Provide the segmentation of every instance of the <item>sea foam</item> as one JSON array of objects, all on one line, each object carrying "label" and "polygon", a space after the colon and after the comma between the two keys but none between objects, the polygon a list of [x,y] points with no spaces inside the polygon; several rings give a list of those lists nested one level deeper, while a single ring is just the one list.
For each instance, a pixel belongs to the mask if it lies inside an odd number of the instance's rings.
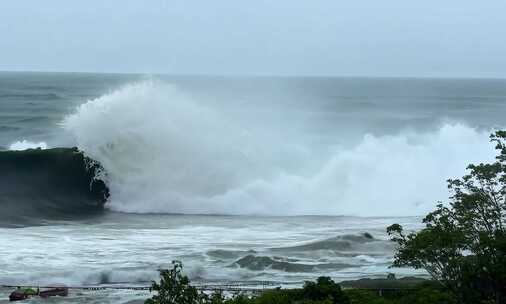
[{"label": "sea foam", "polygon": [[[107,173],[105,178],[111,193],[108,207],[117,211],[143,213],[261,214],[267,215],[334,214],[369,215],[419,215],[431,210],[436,202],[447,198],[445,179],[461,176],[469,163],[494,160],[494,149],[487,141],[490,130],[479,130],[460,123],[448,123],[430,131],[402,131],[388,136],[364,135],[358,144],[351,147],[336,146],[323,159],[320,153],[312,153],[312,146],[304,147],[304,157],[296,150],[285,149],[291,138],[275,141],[259,136],[251,126],[247,128],[231,119],[218,107],[190,97],[174,87],[157,81],[146,81],[128,85],[118,90],[80,105],[74,113],[65,118],[62,126],[75,137],[79,148],[92,158],[100,162]],[[279,159],[292,164],[291,168],[302,167],[318,157],[319,167],[305,170],[292,170],[280,164]],[[341,134],[336,130],[336,143]],[[258,125],[263,124],[259,116]]]},{"label": "sea foam", "polygon": [[13,150],[18,151],[30,149],[36,149],[38,148],[43,149],[47,149],[48,145],[44,142],[38,142],[38,143],[25,140],[20,140],[22,141],[17,141],[9,145],[8,150]]}]

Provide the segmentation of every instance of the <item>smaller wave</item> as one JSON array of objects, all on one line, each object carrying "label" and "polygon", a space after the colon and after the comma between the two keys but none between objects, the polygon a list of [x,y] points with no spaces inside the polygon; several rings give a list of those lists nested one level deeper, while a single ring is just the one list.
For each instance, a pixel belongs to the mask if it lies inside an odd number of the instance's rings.
[{"label": "smaller wave", "polygon": [[20,124],[33,123],[49,121],[47,116],[35,116],[29,117],[21,116],[16,122],[16,123]]},{"label": "smaller wave", "polygon": [[368,233],[364,233],[357,235],[343,235],[299,245],[287,247],[272,248],[271,251],[276,252],[296,252],[317,251],[321,250],[341,252],[343,251],[348,252],[355,252],[358,254],[363,252],[367,252],[371,253],[376,252],[388,252],[393,248],[393,244],[391,242],[377,239]]},{"label": "smaller wave", "polygon": [[98,271],[90,271],[86,272],[84,276],[77,278],[79,283],[87,285],[119,284],[124,283],[132,283],[137,284],[142,283],[151,282],[155,279],[157,275],[156,271],[149,269],[134,267],[128,267],[121,269],[105,269]]},{"label": "smaller wave", "polygon": [[5,125],[0,125],[0,132],[7,132],[20,130],[20,128],[18,127],[9,126]]},{"label": "smaller wave", "polygon": [[253,254],[257,253],[253,250],[243,251],[245,250],[229,250],[218,249],[214,250],[211,250],[206,253],[209,257],[217,259],[232,259],[237,258],[245,254]]},{"label": "smaller wave", "polygon": [[38,142],[38,143],[25,140],[21,140],[23,141],[17,141],[11,144],[10,145],[8,149],[14,151],[21,151],[31,149],[47,149],[48,147],[47,143],[43,142]]},{"label": "smaller wave", "polygon": [[287,272],[312,272],[320,270],[338,270],[351,267],[351,265],[340,263],[323,263],[313,264],[301,263],[295,259],[284,258],[280,257],[274,257],[262,256],[248,255],[234,262],[230,267],[236,267],[245,268],[252,271],[275,270]]},{"label": "smaller wave", "polygon": [[57,94],[53,93],[45,93],[43,94],[0,94],[0,98],[9,98],[24,99],[45,100],[58,100],[63,99],[63,97]]},{"label": "smaller wave", "polygon": [[64,271],[54,271],[46,270],[34,271],[28,276],[24,273],[13,274],[8,277],[0,277],[0,284],[13,285],[30,285],[35,283],[39,284],[52,286],[60,284],[63,282],[67,285],[90,286],[113,284],[124,284],[124,283],[145,285],[146,283],[151,282],[157,278],[158,273],[155,269],[151,269],[132,267],[127,267],[122,269],[104,268],[106,269],[92,269],[88,268],[77,271],[72,270]]}]

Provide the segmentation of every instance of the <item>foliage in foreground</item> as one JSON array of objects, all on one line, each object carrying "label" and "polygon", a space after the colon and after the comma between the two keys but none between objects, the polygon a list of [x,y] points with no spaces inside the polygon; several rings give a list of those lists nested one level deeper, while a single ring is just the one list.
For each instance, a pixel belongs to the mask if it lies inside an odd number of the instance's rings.
[{"label": "foliage in foreground", "polygon": [[286,290],[275,290],[267,291],[260,296],[256,297],[251,297],[241,294],[236,295],[226,299],[221,292],[216,292],[210,295],[197,290],[195,287],[190,285],[190,280],[182,272],[182,263],[177,261],[172,261],[173,269],[168,269],[160,270],[160,282],[153,282],[151,290],[156,293],[152,297],[144,302],[147,304],[268,304],[272,303],[287,304],[293,303],[308,304],[350,304],[348,297],[344,294],[339,285],[327,277],[321,277],[315,282],[306,282],[302,289]]},{"label": "foliage in foreground", "polygon": [[394,262],[394,266],[424,269],[454,295],[458,303],[474,304],[479,303],[506,303],[506,131],[499,131],[491,135],[491,139],[499,152],[494,163],[468,166],[469,173],[460,179],[448,180],[448,187],[451,193],[449,208],[439,203],[436,209],[424,218],[425,228],[415,233],[405,234],[401,226],[397,224],[388,227],[387,231],[399,246]]},{"label": "foliage in foreground", "polygon": [[188,277],[182,274],[182,263],[173,261],[173,269],[160,271],[160,283],[154,282],[151,289],[156,293],[152,298],[145,301],[146,304],[455,304],[453,297],[439,288],[428,285],[422,286],[414,291],[389,295],[381,297],[371,291],[355,289],[342,290],[340,286],[327,277],[319,277],[316,282],[306,282],[302,289],[282,289],[268,290],[257,296],[242,294],[237,294],[226,298],[220,291],[209,295],[191,286]]},{"label": "foliage in foreground", "polygon": [[205,294],[199,293],[195,287],[190,285],[190,279],[182,273],[182,263],[178,261],[172,261],[173,267],[172,269],[164,269],[160,270],[160,283],[153,282],[151,289],[157,293],[152,298],[145,301],[145,304],[183,304],[206,303],[213,303],[206,300]]}]

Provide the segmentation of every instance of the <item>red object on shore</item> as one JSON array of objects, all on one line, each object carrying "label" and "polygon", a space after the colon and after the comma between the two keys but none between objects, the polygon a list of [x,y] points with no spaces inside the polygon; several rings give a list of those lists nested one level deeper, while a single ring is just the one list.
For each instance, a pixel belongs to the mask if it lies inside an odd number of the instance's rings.
[{"label": "red object on shore", "polygon": [[17,291],[13,291],[9,296],[9,301],[18,301],[27,299],[30,296],[20,290],[15,290]]},{"label": "red object on shore", "polygon": [[68,296],[68,288],[63,286],[60,287],[55,287],[40,291],[38,287],[36,291],[35,289],[27,288],[23,289],[19,288],[12,292],[9,296],[9,301],[18,301],[27,299],[34,296],[39,296],[43,298],[46,298],[54,296]]}]

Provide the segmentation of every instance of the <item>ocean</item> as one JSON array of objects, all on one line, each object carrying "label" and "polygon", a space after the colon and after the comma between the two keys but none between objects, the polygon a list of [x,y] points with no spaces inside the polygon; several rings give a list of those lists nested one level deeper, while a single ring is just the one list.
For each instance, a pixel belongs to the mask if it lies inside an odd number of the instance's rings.
[{"label": "ocean", "polygon": [[[172,260],[181,260],[192,281],[203,283],[240,283],[252,286],[265,285],[296,286],[324,274],[338,281],[368,277],[426,275],[423,271],[389,268],[395,248],[386,235],[385,227],[397,222],[412,230],[420,229],[422,216],[448,197],[445,180],[463,175],[467,164],[490,161],[496,155],[487,137],[493,130],[503,128],[506,111],[506,80],[482,79],[350,78],[326,77],[233,77],[56,73],[0,72],[0,245],[0,285],[146,286],[157,277],[157,269],[169,267]],[[71,290],[70,296],[60,303],[123,303],[148,297],[148,293],[124,290],[88,291]],[[0,302],[11,289],[0,287]]]}]

